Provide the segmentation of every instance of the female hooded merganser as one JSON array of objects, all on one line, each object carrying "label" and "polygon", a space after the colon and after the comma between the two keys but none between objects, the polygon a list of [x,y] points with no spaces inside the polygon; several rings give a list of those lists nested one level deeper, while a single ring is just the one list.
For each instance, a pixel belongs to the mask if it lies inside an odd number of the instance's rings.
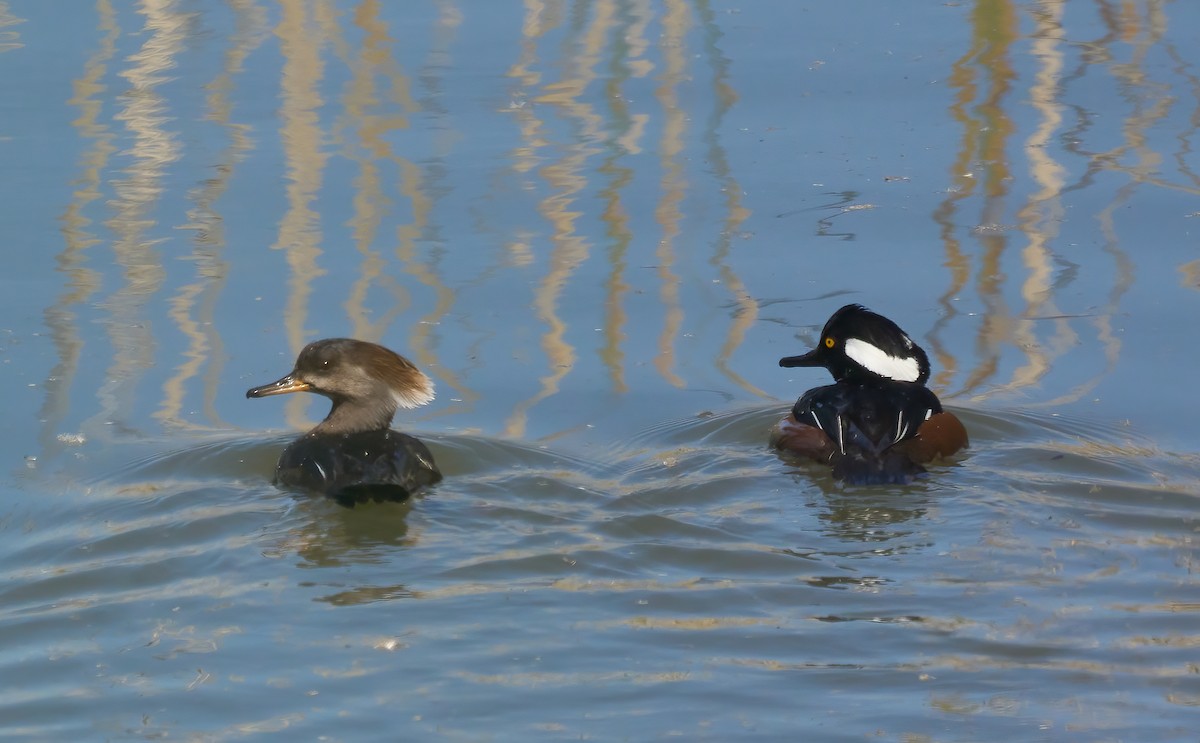
[{"label": "female hooded merganser", "polygon": [[285,449],[279,458],[274,479],[277,484],[322,492],[348,507],[369,500],[404,500],[423,486],[434,484],[442,478],[426,445],[417,438],[389,429],[397,407],[413,408],[430,402],[434,396],[433,382],[407,359],[379,345],[353,339],[337,338],[314,341],[301,350],[292,372],[277,381],[247,390],[248,399],[307,390],[328,397],[333,405],[324,420]]},{"label": "female hooded merganser", "polygon": [[905,483],[926,470],[920,465],[968,446],[967,431],[954,414],[943,411],[937,396],[925,386],[930,373],[927,354],[892,321],[855,303],[837,310],[824,326],[817,348],[803,355],[779,359],[781,367],[826,367],[837,383],[810,390],[798,399],[790,414],[772,431],[772,445],[832,465],[834,477],[851,485]]}]

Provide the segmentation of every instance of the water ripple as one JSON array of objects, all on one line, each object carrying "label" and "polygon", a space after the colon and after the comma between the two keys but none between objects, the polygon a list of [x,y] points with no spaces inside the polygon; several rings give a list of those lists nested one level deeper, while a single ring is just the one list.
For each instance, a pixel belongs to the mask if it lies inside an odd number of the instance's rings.
[{"label": "water ripple", "polygon": [[[765,447],[766,432],[787,406],[773,403],[664,422],[621,441],[577,451],[468,435],[427,436],[447,480],[410,502],[345,509],[326,499],[276,490],[268,480],[285,437],[226,436],[175,447],[152,442],[87,456],[128,463],[58,490],[57,518],[31,522],[4,562],[0,622],[21,641],[0,652],[0,669],[29,681],[2,709],[21,712],[3,731],[55,730],[73,738],[81,729],[53,728],[50,700],[70,694],[101,716],[103,704],[181,697],[204,705],[235,688],[248,702],[314,686],[366,693],[395,672],[394,650],[418,687],[449,689],[502,717],[504,703],[486,688],[579,690],[616,682],[705,688],[732,673],[757,696],[776,694],[771,675],[827,673],[820,682],[865,689],[862,671],[899,681],[922,678],[932,695],[982,694],[987,684],[1023,679],[1142,677],[1163,683],[1182,701],[1195,691],[1183,650],[1197,643],[1178,618],[1196,613],[1196,603],[1173,598],[1191,584],[1199,514],[1192,457],[1159,451],[1133,430],[1052,415],[958,409],[974,438],[967,454],[910,487],[842,488],[820,467],[788,461]],[[238,730],[283,730],[300,723],[253,714],[247,706]],[[328,611],[345,612],[356,620],[328,625]],[[73,482],[69,471],[45,476],[45,483]],[[236,675],[220,670],[236,657]]]}]

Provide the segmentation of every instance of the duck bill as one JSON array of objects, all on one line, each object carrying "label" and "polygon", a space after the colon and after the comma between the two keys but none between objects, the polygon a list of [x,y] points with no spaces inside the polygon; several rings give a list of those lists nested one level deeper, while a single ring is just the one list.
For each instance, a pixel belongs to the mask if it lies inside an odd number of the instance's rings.
[{"label": "duck bill", "polygon": [[246,398],[258,398],[275,395],[312,390],[311,385],[296,378],[296,374],[292,373],[272,383],[252,388],[246,392]]},{"label": "duck bill", "polygon": [[796,356],[780,358],[779,365],[782,367],[819,367],[824,366],[824,362],[819,353],[819,349],[815,349],[805,354]]}]

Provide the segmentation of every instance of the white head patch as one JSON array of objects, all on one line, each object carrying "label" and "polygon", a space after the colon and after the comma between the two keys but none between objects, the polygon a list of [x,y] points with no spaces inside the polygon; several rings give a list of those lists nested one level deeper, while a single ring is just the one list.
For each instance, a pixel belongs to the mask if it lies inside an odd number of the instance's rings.
[{"label": "white head patch", "polygon": [[847,356],[868,370],[883,377],[899,381],[914,382],[919,378],[920,371],[917,357],[898,357],[890,355],[878,347],[860,339],[852,338],[845,342],[845,352]]}]

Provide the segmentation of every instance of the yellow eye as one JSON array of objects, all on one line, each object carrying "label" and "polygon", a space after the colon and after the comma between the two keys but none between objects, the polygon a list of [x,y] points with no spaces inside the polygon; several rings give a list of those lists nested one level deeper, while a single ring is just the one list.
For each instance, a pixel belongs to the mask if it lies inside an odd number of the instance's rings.
[{"label": "yellow eye", "polygon": [[824,345],[828,348],[832,348],[835,344],[835,340],[831,337],[826,337],[824,341]]}]

